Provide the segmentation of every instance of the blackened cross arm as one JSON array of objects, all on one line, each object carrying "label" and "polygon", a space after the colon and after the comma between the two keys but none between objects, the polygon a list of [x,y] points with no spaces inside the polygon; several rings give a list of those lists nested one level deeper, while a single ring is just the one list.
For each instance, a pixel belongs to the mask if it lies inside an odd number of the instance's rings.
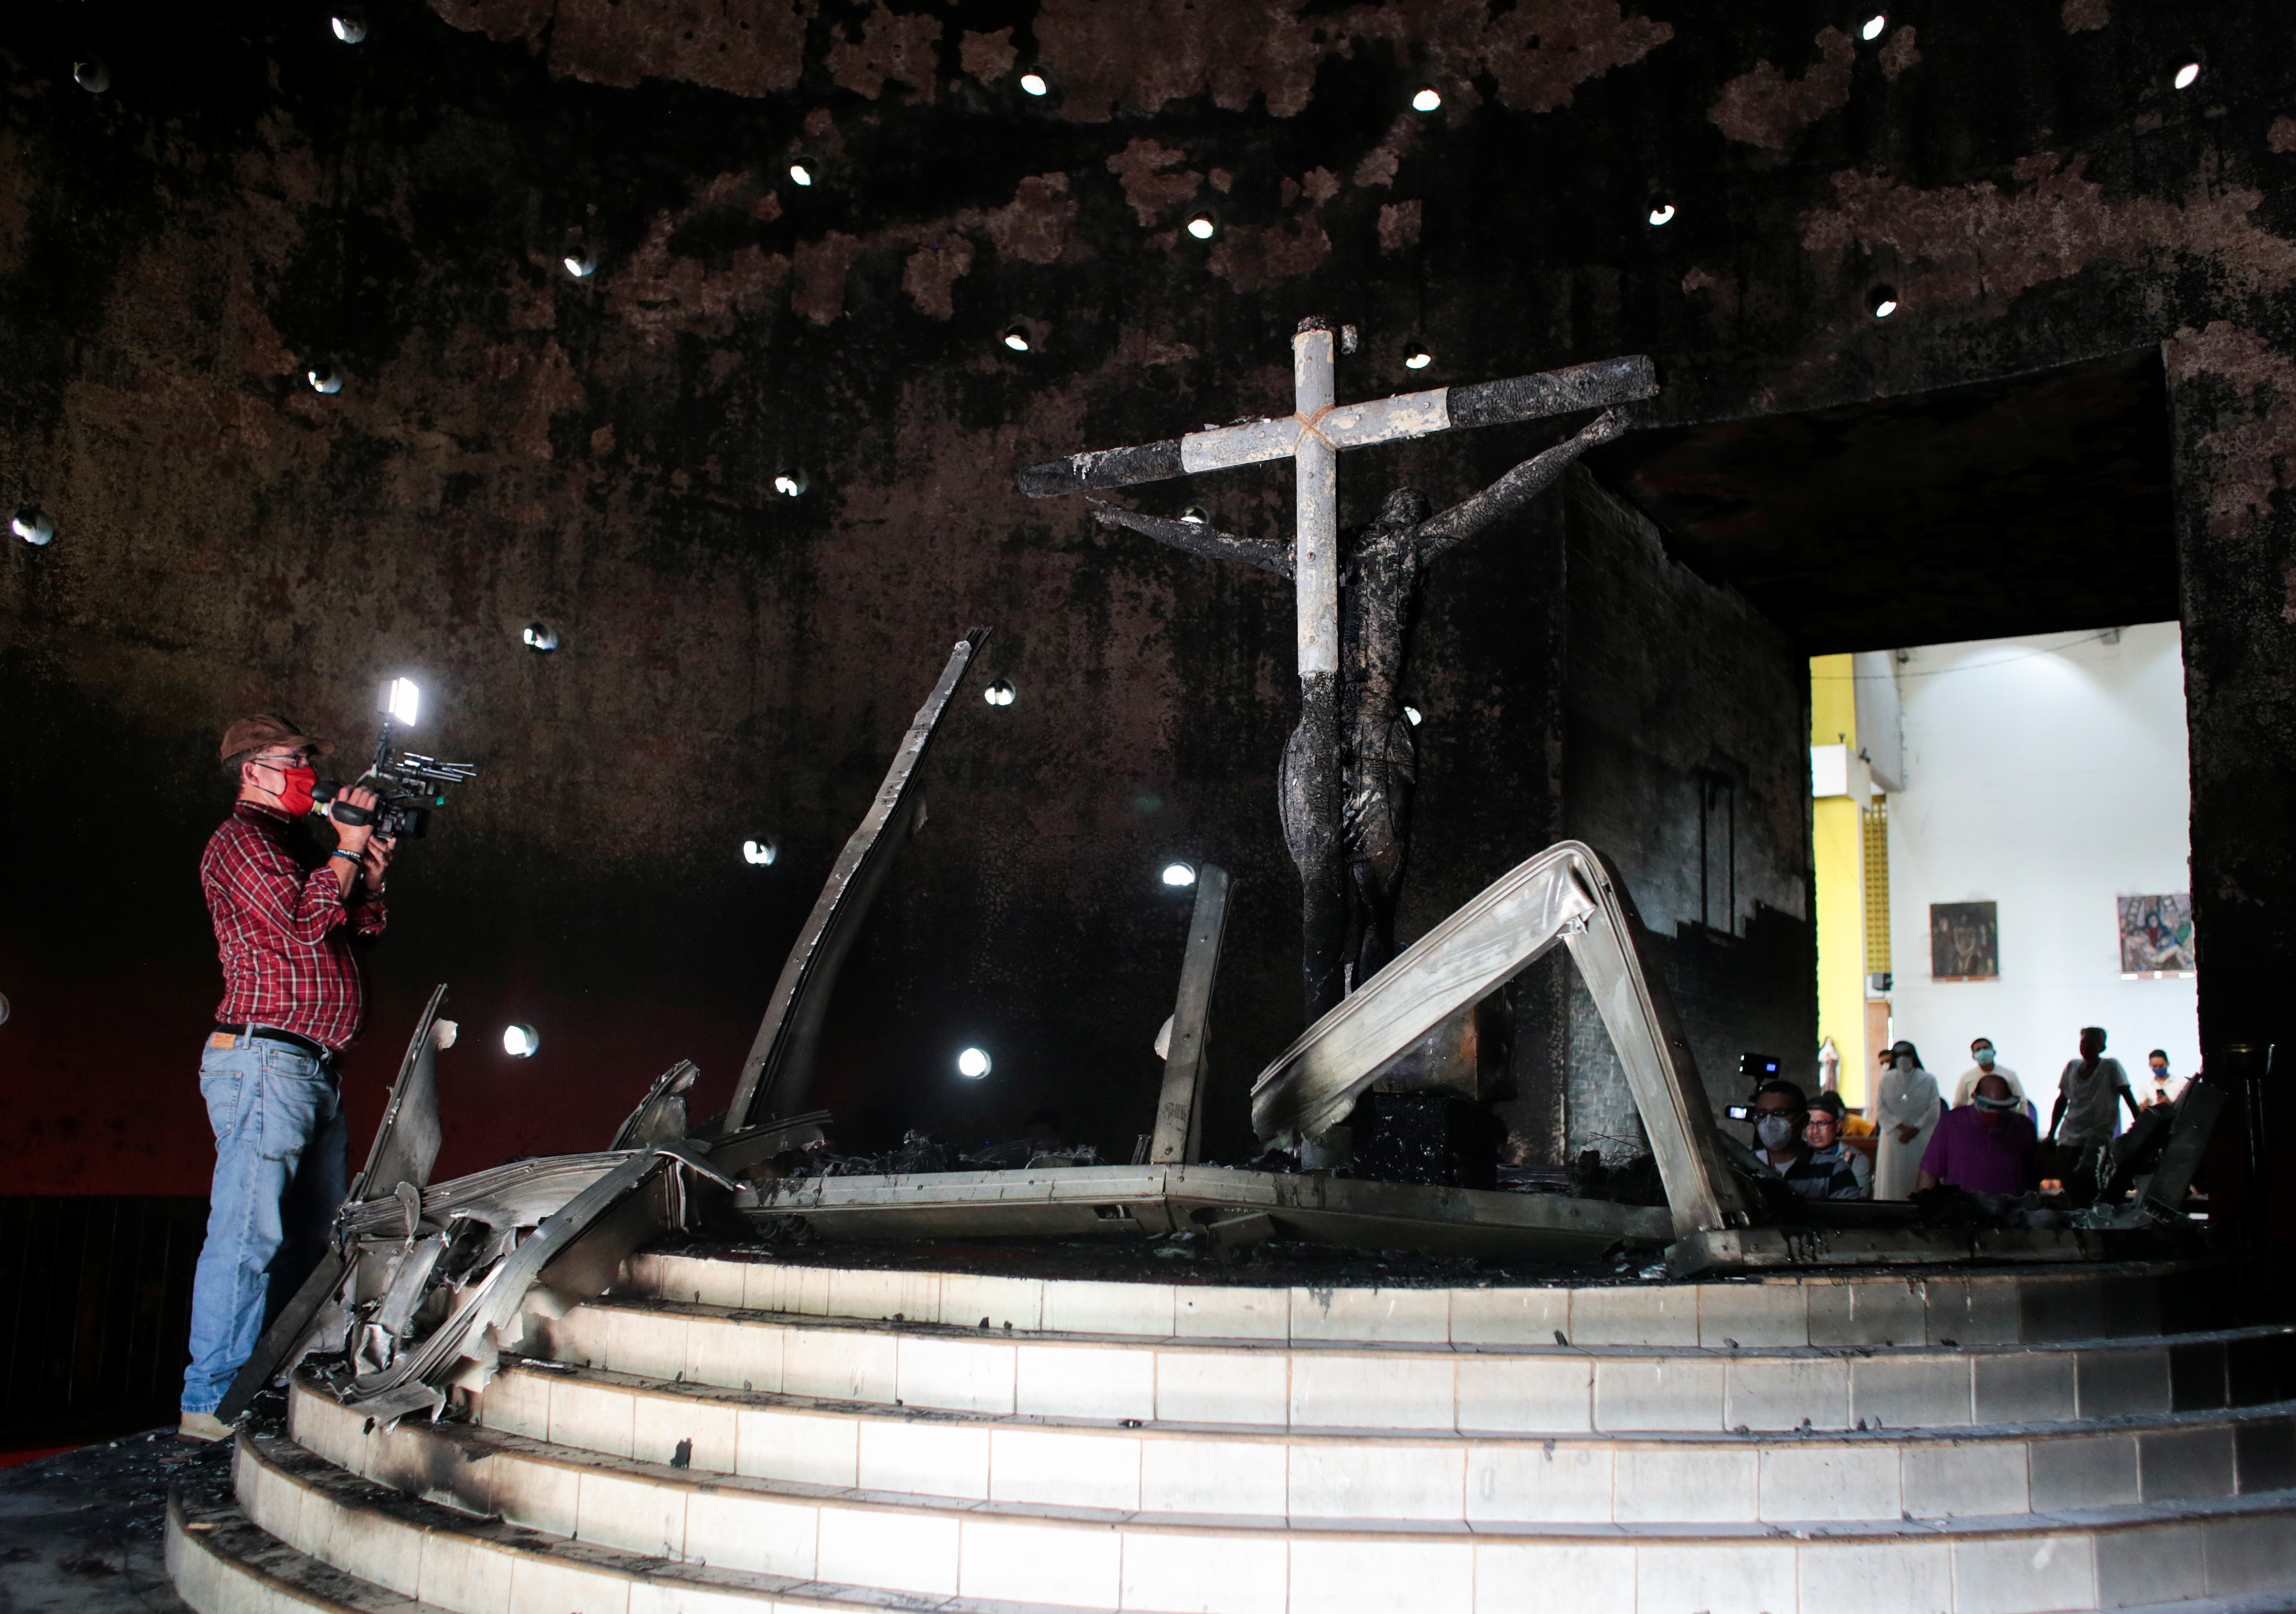
[{"label": "blackened cross arm", "polygon": [[1294,569],[1289,547],[1273,541],[1242,537],[1219,531],[1204,522],[1161,518],[1107,505],[1095,499],[1095,519],[1104,526],[1127,528],[1201,558],[1230,561],[1289,578]]},{"label": "blackened cross arm", "polygon": [[[1325,406],[1315,424],[1316,435],[1336,449],[1364,447],[1465,428],[1525,421],[1618,405],[1655,396],[1659,389],[1652,362],[1645,356],[1630,356],[1500,381],[1431,389],[1354,405]],[[1018,475],[1021,490],[1033,498],[1125,487],[1292,456],[1307,423],[1294,416],[1251,420],[1147,445],[1083,453],[1028,467]]]},{"label": "blackened cross arm", "polygon": [[1481,532],[1492,523],[1522,507],[1553,484],[1569,466],[1591,447],[1617,437],[1624,429],[1614,410],[1609,410],[1570,438],[1522,463],[1479,492],[1429,519],[1418,530],[1422,560],[1431,560]]}]

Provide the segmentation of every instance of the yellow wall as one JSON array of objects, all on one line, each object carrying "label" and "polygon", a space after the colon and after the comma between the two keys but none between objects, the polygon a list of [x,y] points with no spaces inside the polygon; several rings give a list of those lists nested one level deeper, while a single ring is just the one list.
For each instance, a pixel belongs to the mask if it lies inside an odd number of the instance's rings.
[{"label": "yellow wall", "polygon": [[1853,658],[1848,654],[1812,658],[1810,663],[1812,701],[1811,745],[1849,744],[1854,750],[1859,743],[1856,729]]},{"label": "yellow wall", "polygon": [[[1839,1086],[1845,1102],[1856,1108],[1866,1105],[1869,1061],[1866,1048],[1865,868],[1864,838],[1859,805],[1852,797],[1821,798],[1814,802],[1814,873],[1817,935],[1817,987],[1820,1037],[1831,1036],[1841,1055]],[[1811,744],[1857,746],[1852,657],[1845,654],[1811,659]]]},{"label": "yellow wall", "polygon": [[1866,1102],[1866,995],[1863,845],[1860,809],[1852,797],[1818,799],[1814,805],[1814,864],[1817,929],[1817,988],[1821,1039],[1831,1035],[1841,1055],[1839,1085],[1845,1104],[1861,1108]]}]

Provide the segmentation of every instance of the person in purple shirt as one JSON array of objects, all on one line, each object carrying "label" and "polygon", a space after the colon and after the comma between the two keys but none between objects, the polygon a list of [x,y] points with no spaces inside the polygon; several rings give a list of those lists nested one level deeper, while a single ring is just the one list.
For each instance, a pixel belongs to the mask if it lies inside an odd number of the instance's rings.
[{"label": "person in purple shirt", "polygon": [[1916,1191],[1947,1184],[1976,1193],[2015,1196],[2034,1188],[2039,1181],[2036,1128],[2002,1076],[1988,1075],[1978,1081],[1971,1106],[1949,1110],[1940,1118],[1920,1162]]}]

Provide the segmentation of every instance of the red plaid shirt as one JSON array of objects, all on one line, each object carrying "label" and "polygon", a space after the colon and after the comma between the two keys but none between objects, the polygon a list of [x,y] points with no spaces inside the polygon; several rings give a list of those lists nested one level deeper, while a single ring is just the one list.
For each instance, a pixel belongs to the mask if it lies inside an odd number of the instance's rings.
[{"label": "red plaid shirt", "polygon": [[351,938],[380,936],[388,922],[382,899],[355,880],[347,901],[325,858],[316,869],[307,866],[288,841],[291,820],[280,809],[242,800],[211,838],[201,864],[201,881],[214,924],[227,988],[216,1016],[222,1024],[255,1023],[295,1032],[338,1052],[357,1036],[363,1016],[364,990]]}]

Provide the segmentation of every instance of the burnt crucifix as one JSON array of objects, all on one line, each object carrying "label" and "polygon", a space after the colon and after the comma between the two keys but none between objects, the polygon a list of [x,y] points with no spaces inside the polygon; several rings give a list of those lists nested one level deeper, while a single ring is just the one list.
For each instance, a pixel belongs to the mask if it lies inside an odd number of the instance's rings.
[{"label": "burnt crucifix", "polygon": [[[1352,905],[1360,932],[1353,979],[1365,980],[1393,954],[1393,913],[1404,869],[1414,750],[1398,699],[1420,567],[1527,504],[1582,453],[1621,430],[1609,406],[1656,394],[1652,365],[1639,355],[1493,382],[1440,389],[1346,406],[1334,403],[1334,335],[1328,323],[1309,318],[1294,336],[1295,413],[1290,417],[1248,421],[1153,444],[1076,455],[1023,471],[1020,487],[1033,497],[1130,485],[1289,457],[1294,461],[1298,531],[1293,545],[1228,536],[1201,521],[1167,520],[1103,507],[1096,517],[1204,557],[1236,561],[1292,578],[1297,595],[1301,719],[1284,751],[1279,805],[1288,848],[1303,880],[1303,987],[1307,1019],[1312,1022],[1337,1004],[1347,988],[1346,954]],[[1337,453],[1455,429],[1528,420],[1599,407],[1606,412],[1571,438],[1517,466],[1484,490],[1435,516],[1415,489],[1398,488],[1343,552],[1337,526]]]}]

